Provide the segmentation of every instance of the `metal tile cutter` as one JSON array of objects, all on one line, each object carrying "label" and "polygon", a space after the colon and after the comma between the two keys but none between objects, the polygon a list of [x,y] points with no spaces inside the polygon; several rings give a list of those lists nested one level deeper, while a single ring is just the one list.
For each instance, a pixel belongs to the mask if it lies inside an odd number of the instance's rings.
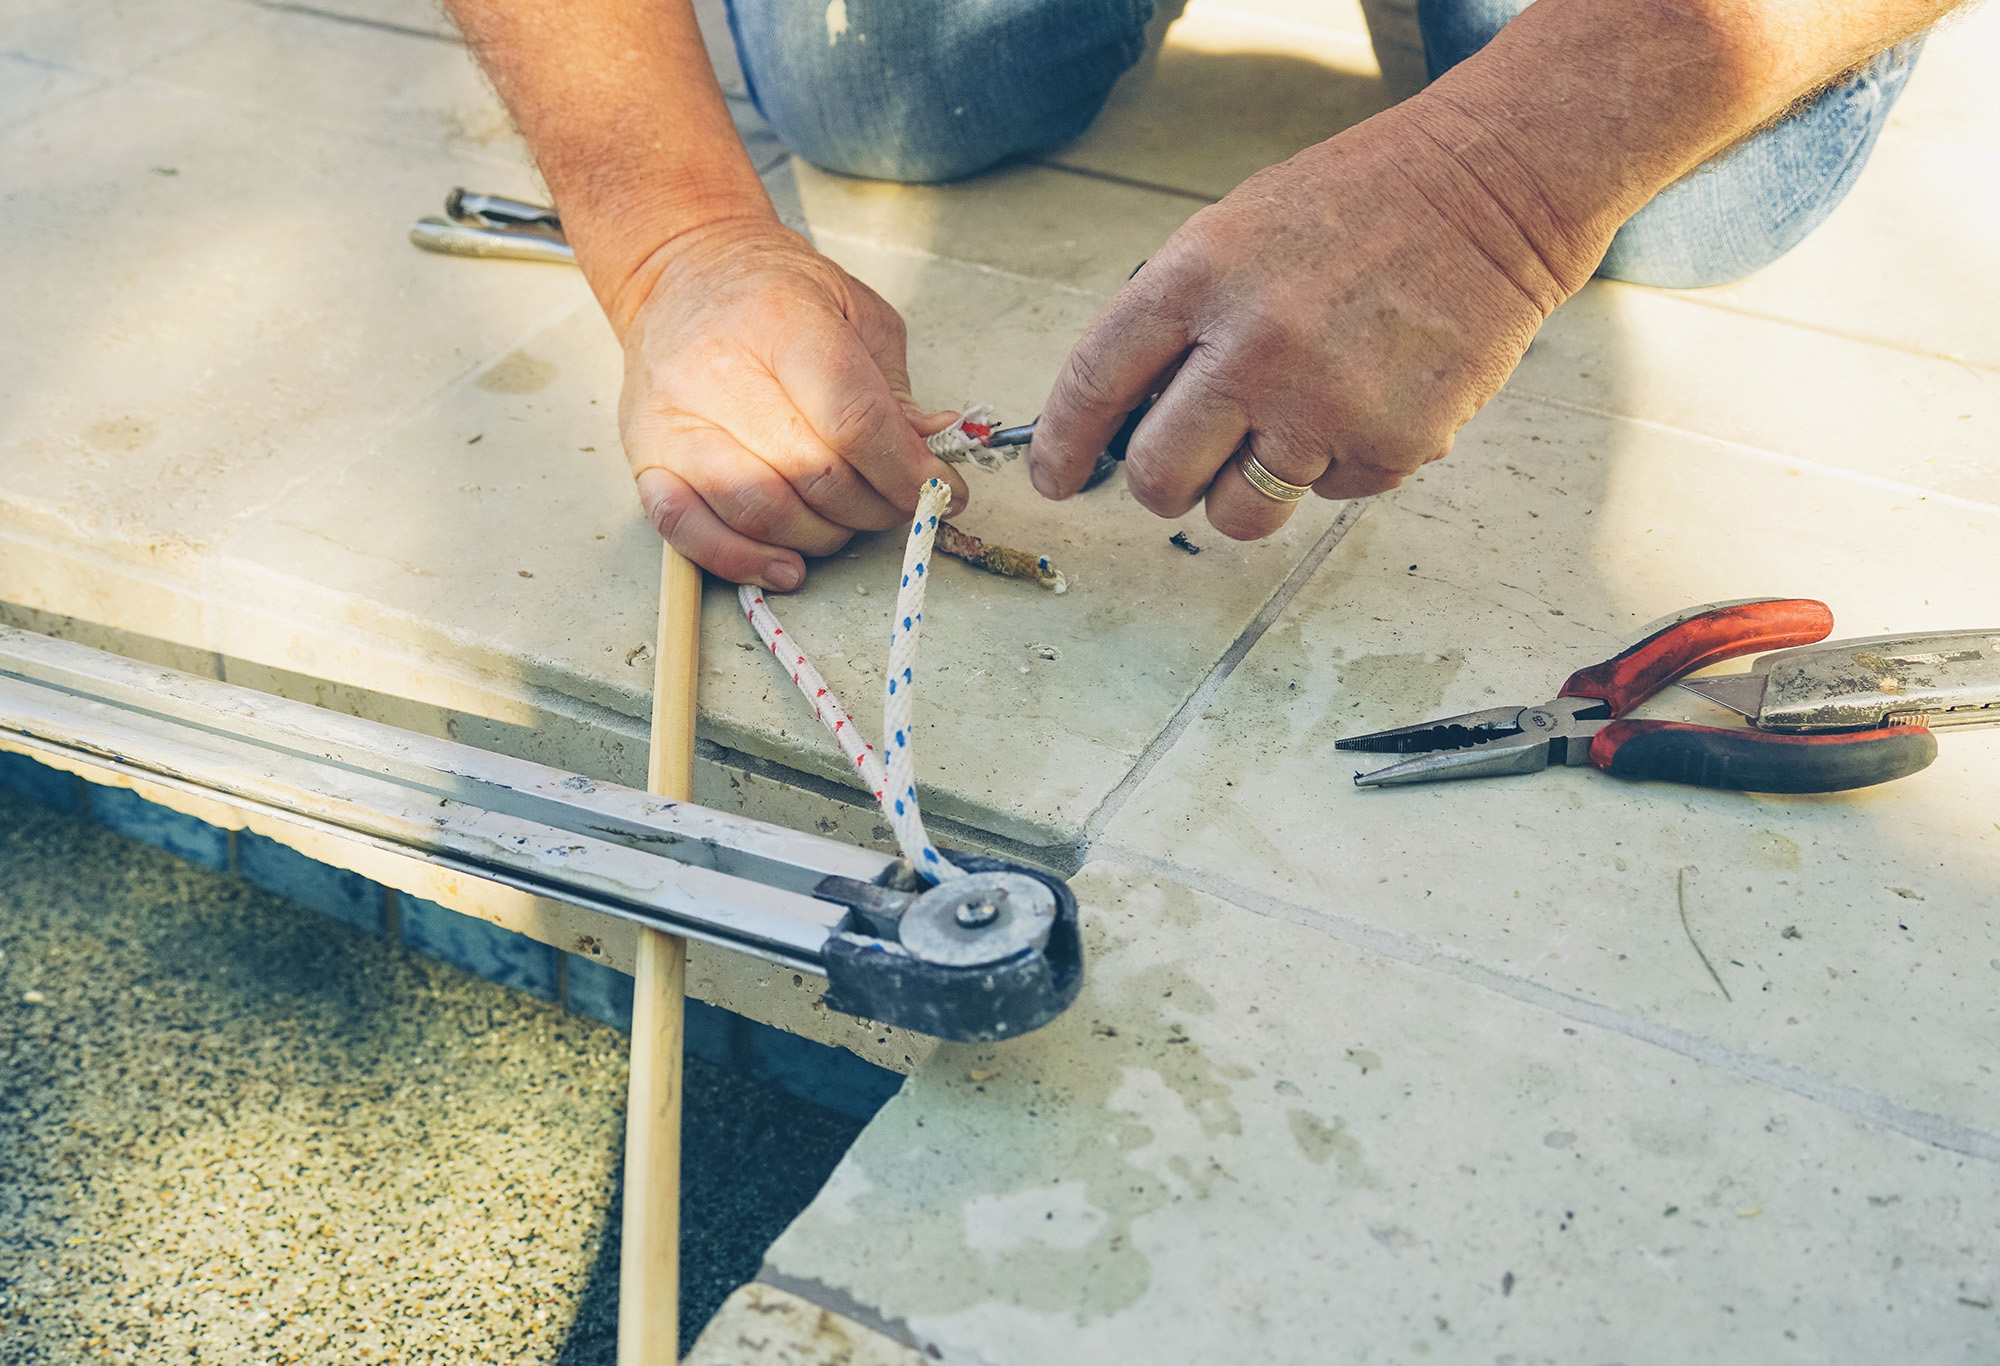
[{"label": "metal tile cutter", "polygon": [[950,1040],[992,1041],[1031,1031],[1060,1015],[1081,989],[1083,966],[1075,898],[1061,878],[1025,866],[961,853],[953,859],[974,875],[926,889],[899,858],[166,668],[21,630],[0,627],[0,747],[108,782],[123,774],[604,914],[827,977],[826,1005],[843,1012]]}]

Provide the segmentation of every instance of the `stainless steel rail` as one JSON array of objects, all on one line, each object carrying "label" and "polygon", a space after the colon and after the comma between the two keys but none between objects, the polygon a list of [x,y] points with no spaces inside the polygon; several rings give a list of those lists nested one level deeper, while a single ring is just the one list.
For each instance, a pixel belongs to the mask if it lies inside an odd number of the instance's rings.
[{"label": "stainless steel rail", "polygon": [[899,858],[752,820],[16,629],[0,627],[0,748],[56,760],[79,771],[140,779],[578,906],[830,977],[829,1006],[950,1038],[997,1038],[1035,1028],[1063,1010],[1081,983],[1074,900],[1061,882],[1023,867],[960,856],[978,875],[924,891]]},{"label": "stainless steel rail", "polygon": [[889,856],[694,805],[679,803],[528,762],[22,631],[0,627],[0,744],[123,773],[337,834],[580,906],[823,973],[819,949],[847,912],[811,893],[829,875],[871,883],[895,865]]}]

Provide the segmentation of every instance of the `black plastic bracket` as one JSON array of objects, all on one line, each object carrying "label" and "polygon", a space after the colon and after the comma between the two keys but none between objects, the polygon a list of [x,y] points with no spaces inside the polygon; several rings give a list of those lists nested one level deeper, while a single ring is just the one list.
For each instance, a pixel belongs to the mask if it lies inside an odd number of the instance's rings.
[{"label": "black plastic bracket", "polygon": [[1029,867],[990,857],[951,853],[952,862],[970,872],[1008,872],[1033,877],[1050,888],[1057,901],[1056,917],[1045,946],[977,967],[951,967],[921,961],[896,948],[893,926],[887,923],[888,899],[870,884],[852,884],[873,889],[850,900],[846,888],[818,887],[816,895],[848,905],[854,912],[853,933],[831,937],[822,951],[829,981],[824,1000],[828,1008],[935,1037],[966,1042],[994,1041],[1027,1033],[1052,1021],[1072,1003],[1081,988],[1084,966],[1075,896],[1061,879]]}]

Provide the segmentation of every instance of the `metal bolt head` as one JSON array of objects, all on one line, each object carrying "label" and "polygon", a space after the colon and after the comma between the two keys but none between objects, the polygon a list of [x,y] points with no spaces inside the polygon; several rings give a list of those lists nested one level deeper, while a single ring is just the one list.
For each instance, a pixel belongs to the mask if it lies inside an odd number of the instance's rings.
[{"label": "metal bolt head", "polygon": [[960,904],[955,913],[956,923],[962,927],[973,930],[982,929],[996,921],[1007,898],[1004,889],[991,898]]},{"label": "metal bolt head", "polygon": [[1056,917],[1056,896],[1044,883],[1021,873],[973,873],[941,883],[920,895],[900,919],[899,938],[905,949],[918,959],[942,965],[971,967],[997,962],[1045,944]]}]

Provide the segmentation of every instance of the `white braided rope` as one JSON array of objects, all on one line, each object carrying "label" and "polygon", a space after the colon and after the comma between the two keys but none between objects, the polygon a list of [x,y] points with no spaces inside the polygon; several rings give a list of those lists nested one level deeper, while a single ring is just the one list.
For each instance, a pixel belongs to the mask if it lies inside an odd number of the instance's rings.
[{"label": "white braided rope", "polygon": [[878,803],[883,800],[887,779],[883,764],[871,745],[863,739],[859,728],[804,653],[785,632],[766,603],[761,590],[752,585],[738,585],[739,602],[754,629],[780,663],[786,665],[795,684],[812,705],[816,718],[830,731],[844,753],[852,760]]},{"label": "white braided rope", "polygon": [[905,858],[932,883],[964,874],[935,848],[922,823],[914,780],[913,712],[914,662],[921,630],[922,609],[928,578],[927,567],[940,518],[951,497],[948,485],[933,478],[922,489],[906,550],[891,633],[888,676],[884,696],[884,737],[889,760],[885,766],[794,638],[786,634],[757,587],[739,584],[739,600],[750,623],[778,660],[787,666],[795,683],[868,784],[896,836]]}]

